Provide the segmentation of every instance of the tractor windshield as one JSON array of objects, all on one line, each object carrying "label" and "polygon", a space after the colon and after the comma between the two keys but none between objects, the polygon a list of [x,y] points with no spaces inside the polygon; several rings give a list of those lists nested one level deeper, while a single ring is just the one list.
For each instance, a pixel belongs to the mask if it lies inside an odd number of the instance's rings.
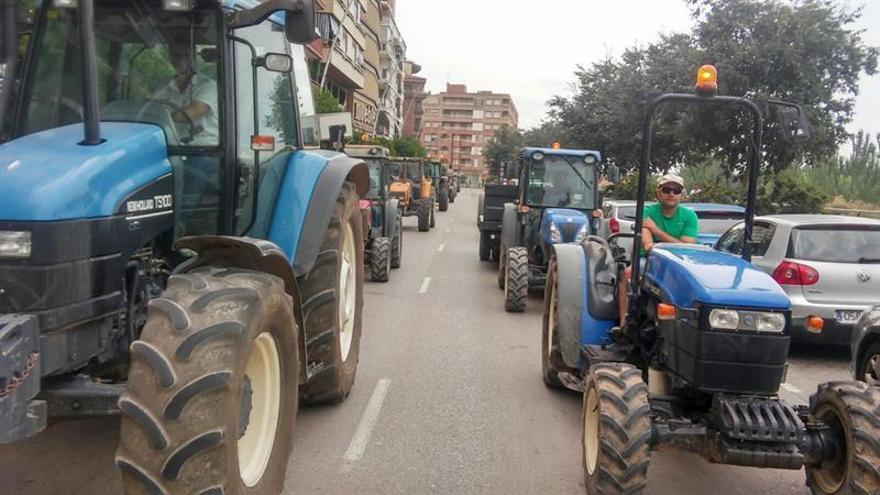
[{"label": "tractor windshield", "polygon": [[[159,8],[157,2],[131,0],[126,2],[97,2],[94,21],[97,62],[98,98],[101,120],[151,123],[162,127],[170,146],[215,146],[219,145],[218,42],[220,27],[219,10],[170,11]],[[33,55],[34,62],[26,79],[17,134],[22,135],[83,121],[81,48],[75,8],[45,8],[39,22]]]},{"label": "tractor windshield", "polygon": [[365,197],[372,199],[380,198],[382,189],[384,185],[382,182],[382,161],[378,159],[373,158],[371,159],[365,159],[369,171],[370,187]]},{"label": "tractor windshield", "polygon": [[548,155],[542,160],[529,163],[528,168],[528,186],[526,201],[528,205],[539,207],[559,207],[585,210],[596,208],[596,200],[595,164],[587,164],[581,159],[573,157],[552,156]]}]

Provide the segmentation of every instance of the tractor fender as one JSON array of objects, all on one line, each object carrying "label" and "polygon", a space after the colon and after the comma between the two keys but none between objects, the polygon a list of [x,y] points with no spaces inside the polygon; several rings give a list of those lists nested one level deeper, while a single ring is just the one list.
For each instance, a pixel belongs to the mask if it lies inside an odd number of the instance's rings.
[{"label": "tractor fender", "polygon": [[568,367],[577,368],[581,365],[581,348],[586,345],[602,345],[611,343],[609,332],[615,323],[615,319],[598,319],[591,315],[588,304],[590,287],[588,254],[583,246],[576,244],[559,244],[552,247],[557,260],[558,272],[558,293],[557,336],[563,361]]},{"label": "tractor fender", "polygon": [[336,201],[345,182],[350,181],[355,184],[359,196],[363,196],[369,189],[369,174],[367,166],[362,160],[339,153],[326,151],[297,150],[291,156],[275,201],[274,210],[267,238],[278,246],[292,264],[294,274],[299,277],[309,273],[315,263],[324,234],[329,225]]},{"label": "tractor fender", "polygon": [[397,224],[396,219],[399,212],[399,200],[395,199],[389,199],[385,202],[384,209],[384,236],[394,240],[397,230]]},{"label": "tractor fender", "polygon": [[501,243],[502,249],[519,246],[521,244],[519,238],[520,228],[518,220],[518,215],[516,205],[511,203],[504,204],[504,210],[502,220],[502,226]]},{"label": "tractor fender", "polygon": [[[295,318],[300,334],[298,341],[300,363],[308,363],[306,341],[303,331],[304,325],[300,292],[292,266],[281,248],[271,241],[244,237],[204,235],[181,238],[174,244],[175,250],[188,249],[197,252],[196,256],[178,266],[173,272],[178,273],[185,273],[204,266],[229,267],[256,271],[276,276],[284,281],[286,291],[292,298]],[[305,383],[307,378],[305,365],[299,369],[299,384]]]}]

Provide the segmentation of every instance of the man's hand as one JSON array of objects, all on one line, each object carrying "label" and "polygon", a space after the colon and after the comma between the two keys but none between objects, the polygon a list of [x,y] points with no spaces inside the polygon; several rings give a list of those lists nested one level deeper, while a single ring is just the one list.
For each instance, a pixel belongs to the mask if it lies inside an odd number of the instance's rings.
[{"label": "man's hand", "polygon": [[645,218],[643,222],[643,228],[648,230],[652,235],[658,235],[658,233],[659,229],[651,218]]},{"label": "man's hand", "polygon": [[652,250],[654,245],[652,233],[647,227],[643,227],[642,232],[642,248],[646,253]]}]

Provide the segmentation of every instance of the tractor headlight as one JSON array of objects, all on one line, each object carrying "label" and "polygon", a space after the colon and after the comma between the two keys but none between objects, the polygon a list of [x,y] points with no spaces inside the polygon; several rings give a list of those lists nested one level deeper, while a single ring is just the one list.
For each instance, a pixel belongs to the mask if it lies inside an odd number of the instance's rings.
[{"label": "tractor headlight", "polygon": [[588,226],[585,222],[580,228],[577,233],[575,237],[575,243],[581,243],[587,238],[589,234]]},{"label": "tractor headlight", "polygon": [[562,243],[562,237],[561,233],[556,224],[551,222],[550,225],[550,238],[552,243]]},{"label": "tractor headlight", "polygon": [[713,329],[730,330],[736,330],[739,325],[739,315],[737,311],[724,309],[714,309],[710,312],[709,319],[709,324]]},{"label": "tractor headlight", "polygon": [[782,333],[785,327],[786,320],[784,315],[779,313],[758,313],[756,316],[756,327],[757,331],[762,332]]},{"label": "tractor headlight", "polygon": [[0,231],[0,258],[28,258],[31,254],[31,232],[27,231]]}]

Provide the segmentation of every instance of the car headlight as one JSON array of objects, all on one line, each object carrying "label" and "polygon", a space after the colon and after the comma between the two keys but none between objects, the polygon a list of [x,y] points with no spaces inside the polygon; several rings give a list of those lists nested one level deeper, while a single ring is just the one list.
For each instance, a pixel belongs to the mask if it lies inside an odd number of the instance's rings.
[{"label": "car headlight", "polygon": [[551,222],[550,225],[550,236],[551,242],[556,243],[562,243],[562,237],[561,233],[556,224]]},{"label": "car headlight", "polygon": [[720,330],[737,330],[754,331],[766,333],[782,333],[785,327],[786,321],[785,315],[780,313],[745,311],[740,311],[725,309],[713,309],[709,315],[709,324],[713,329]]},{"label": "car headlight", "polygon": [[0,231],[0,258],[28,258],[31,254],[31,232],[27,231]]},{"label": "car headlight", "polygon": [[578,231],[575,238],[575,243],[580,243],[582,242],[588,237],[589,233],[588,226],[587,224],[583,224]]},{"label": "car headlight", "polygon": [[730,330],[736,330],[739,326],[739,316],[738,312],[734,310],[718,309],[714,309],[710,312],[709,319],[709,324],[713,329]]}]

